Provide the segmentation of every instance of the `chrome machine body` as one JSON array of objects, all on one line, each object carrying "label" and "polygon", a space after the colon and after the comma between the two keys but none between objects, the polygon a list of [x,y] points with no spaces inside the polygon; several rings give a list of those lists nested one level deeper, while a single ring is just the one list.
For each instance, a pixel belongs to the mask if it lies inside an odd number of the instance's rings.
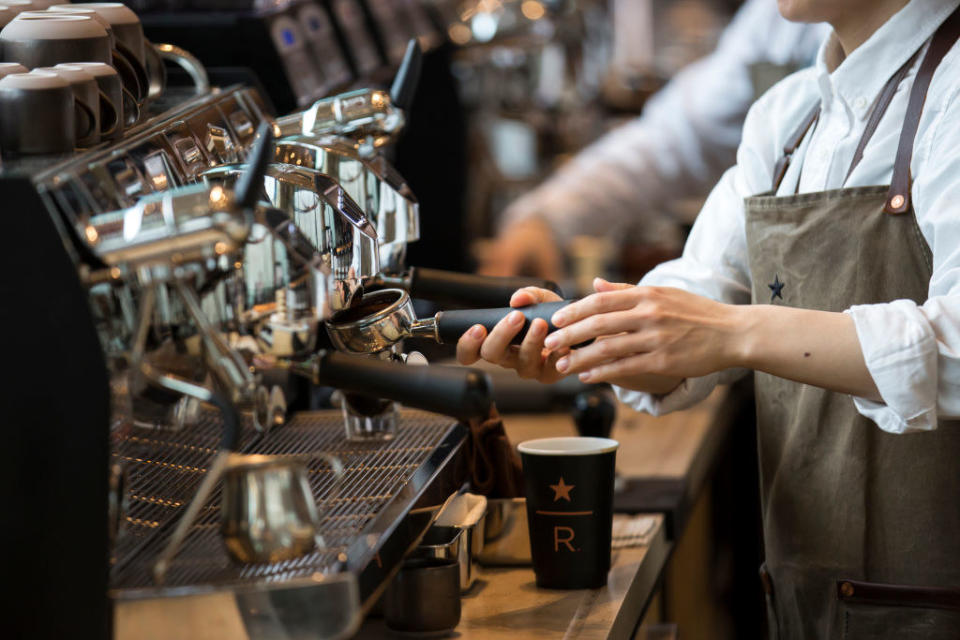
[{"label": "chrome machine body", "polygon": [[[399,428],[391,441],[347,444],[340,412],[289,412],[271,362],[327,362],[312,376],[330,385],[342,380],[355,393],[368,388],[350,362],[315,356],[319,333],[333,313],[350,307],[363,285],[386,270],[402,272],[406,244],[419,236],[418,202],[379,152],[404,123],[385,92],[361,91],[325,100],[276,124],[256,90],[240,87],[210,88],[199,64],[189,64],[194,90],[156,94],[142,120],[119,140],[76,155],[24,164],[16,169],[31,178],[38,200],[50,215],[83,286],[108,369],[112,407],[107,436],[118,482],[111,484],[110,589],[116,638],[137,638],[146,619],[168,619],[176,636],[194,633],[206,623],[189,612],[224,621],[211,636],[341,638],[353,633],[411,547],[436,516],[441,502],[461,485],[463,468],[453,463],[466,437],[453,419],[405,410],[391,413]],[[279,134],[288,121],[300,123],[263,164],[257,160],[256,131],[267,123]],[[290,507],[270,523],[274,534],[265,540],[251,523],[260,522],[269,486],[279,490],[277,501]],[[399,387],[421,395],[421,405],[444,407],[428,378],[401,373]],[[243,161],[259,166],[251,198]],[[188,54],[174,50],[157,52],[182,65]],[[474,375],[467,388],[487,392]],[[407,401],[395,388],[387,397]]]},{"label": "chrome machine body", "polygon": [[[465,437],[453,420],[402,411],[398,438],[388,443],[370,443],[354,453],[337,491],[342,498],[334,506],[325,480],[332,464],[322,457],[294,471],[292,487],[305,492],[304,477],[318,502],[319,512],[303,511],[315,530],[309,545],[300,539],[296,559],[250,565],[223,546],[225,540],[249,540],[248,532],[203,536],[218,503],[204,501],[203,478],[210,486],[220,475],[188,473],[189,469],[213,470],[226,453],[215,446],[226,427],[212,407],[232,406],[240,411],[239,455],[333,453],[343,446],[343,422],[339,412],[286,415],[284,396],[261,379],[258,356],[296,357],[311,353],[324,319],[349,303],[363,281],[381,272],[376,227],[336,178],[318,169],[275,162],[265,166],[260,204],[239,209],[233,194],[239,180],[239,163],[248,157],[258,124],[272,121],[255,91],[236,87],[188,97],[137,128],[118,143],[35,170],[35,187],[42,202],[53,216],[85,287],[113,380],[112,451],[130,479],[113,503],[128,505],[126,512],[112,517],[123,524],[114,539],[111,578],[116,638],[135,637],[144,616],[160,615],[192,629],[199,623],[183,613],[201,602],[232,622],[219,631],[228,637],[239,629],[253,637],[300,636],[336,638],[351,634],[414,539],[394,540],[427,528],[437,510],[420,511],[412,529],[396,525],[440,485],[445,498],[459,483],[445,472]],[[388,183],[366,167],[376,165],[376,158],[350,164],[367,172],[358,183],[379,197]],[[411,473],[382,473],[401,454]],[[379,214],[389,210],[363,201]]]}]

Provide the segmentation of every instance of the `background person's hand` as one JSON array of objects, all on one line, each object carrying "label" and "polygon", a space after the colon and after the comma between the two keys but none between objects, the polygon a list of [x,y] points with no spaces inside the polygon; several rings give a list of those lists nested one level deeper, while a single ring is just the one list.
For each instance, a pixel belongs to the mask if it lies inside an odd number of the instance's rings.
[{"label": "background person's hand", "polygon": [[[532,322],[525,338],[519,346],[510,344],[512,340],[523,327],[525,319],[521,312],[514,311],[502,320],[488,333],[482,325],[476,325],[466,332],[457,343],[457,359],[461,364],[470,365],[481,359],[517,371],[519,377],[538,380],[545,383],[553,383],[564,376],[556,370],[556,362],[570,350],[566,349],[551,351],[544,348],[543,343],[549,326],[543,319],[537,319]],[[542,303],[558,301],[563,299],[552,291],[531,287],[514,292],[509,305],[516,308]]]},{"label": "background person's hand", "polygon": [[547,223],[539,218],[530,218],[510,225],[493,240],[480,258],[478,273],[485,275],[502,276],[529,275],[559,282],[563,276],[563,258],[552,231]]}]

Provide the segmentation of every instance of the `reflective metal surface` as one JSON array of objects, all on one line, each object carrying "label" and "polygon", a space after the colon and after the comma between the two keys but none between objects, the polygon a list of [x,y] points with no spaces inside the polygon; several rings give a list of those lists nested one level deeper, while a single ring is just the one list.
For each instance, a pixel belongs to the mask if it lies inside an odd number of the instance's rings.
[{"label": "reflective metal surface", "polygon": [[[166,267],[196,263],[216,269],[219,258],[236,252],[245,242],[250,231],[250,220],[234,208],[230,194],[221,187],[207,188],[204,184],[146,196],[131,208],[91,216],[88,223],[77,230],[95,254],[114,271],[111,275],[114,279],[127,276],[142,277],[143,269],[158,266]],[[172,277],[172,272],[152,272],[164,279]]]},{"label": "reflective metal surface", "polygon": [[416,336],[436,339],[436,319],[417,320],[412,301],[407,292],[397,289],[385,289],[365,294],[360,305],[335,315],[326,324],[328,334],[335,347],[341,351],[357,353],[375,353],[388,349],[405,338]]},{"label": "reflective metal surface", "polygon": [[[243,563],[270,563],[287,561],[304,555],[317,546],[324,546],[323,537],[319,534],[320,518],[309,482],[307,469],[308,455],[296,456],[275,456],[232,454],[223,475],[221,530],[227,551],[235,561]],[[343,467],[339,460],[325,454],[318,454],[314,457],[328,461],[338,485],[343,476]]]},{"label": "reflective metal surface", "polygon": [[319,543],[315,529],[318,516],[307,482],[305,466],[301,462],[269,459],[264,461],[253,461],[243,466],[232,467],[224,473],[223,483],[221,531],[227,551],[236,561],[245,563],[286,561],[303,555],[311,550]]},{"label": "reflective metal surface", "polygon": [[[336,97],[310,111],[306,120],[332,129],[337,136],[326,142],[311,137],[288,141],[276,157],[288,154],[292,163],[270,165],[263,180],[264,203],[241,211],[231,193],[260,123],[272,121],[254,89],[214,89],[158,111],[168,94],[149,104],[155,116],[145,117],[117,143],[37,167],[27,167],[82,276],[115,382],[111,451],[130,481],[113,489],[114,541],[111,568],[117,638],[134,637],[147,619],[163,616],[185,637],[197,627],[183,612],[192,608],[235,621],[249,637],[348,638],[408,551],[435,518],[438,504],[463,483],[463,465],[454,464],[466,431],[450,419],[391,408],[392,440],[347,442],[340,412],[287,414],[282,390],[263,383],[258,355],[301,358],[315,352],[319,326],[337,311],[348,309],[365,281],[387,268],[402,272],[406,244],[419,236],[418,204],[404,181],[374,150],[389,141],[404,122],[384,92],[363,91]],[[242,416],[243,430],[233,454],[224,443],[224,416]],[[294,457],[307,451],[336,455],[347,465],[341,489],[336,489],[336,466],[325,457]],[[193,68],[196,90],[205,90],[203,74]],[[212,636],[238,637],[226,626]],[[210,405],[230,409],[217,417]],[[186,56],[172,49],[165,52],[184,61]],[[382,253],[376,236],[386,239]]]},{"label": "reflective metal surface", "polygon": [[397,273],[404,268],[407,244],[420,238],[419,205],[412,191],[404,180],[382,155],[364,156],[351,147],[338,144],[338,140],[330,137],[296,136],[279,140],[276,149],[276,160],[282,163],[316,170],[335,179],[363,209],[376,228],[379,245],[380,265],[382,271]]},{"label": "reflective metal surface", "polygon": [[319,100],[302,112],[297,112],[276,120],[280,136],[329,134],[350,139],[367,154],[372,154],[374,150],[392,142],[405,123],[402,112],[392,106],[389,93],[379,90],[362,89]]},{"label": "reflective metal surface", "polygon": [[[376,231],[364,212],[336,180],[312,169],[275,163],[269,166],[264,182],[265,198],[276,208],[289,215],[296,227],[329,269],[336,287],[329,300],[333,309],[347,308],[355,294],[361,287],[364,279],[375,275],[380,269]],[[240,166],[225,165],[203,173],[204,180],[229,187],[234,184],[243,170]]]}]

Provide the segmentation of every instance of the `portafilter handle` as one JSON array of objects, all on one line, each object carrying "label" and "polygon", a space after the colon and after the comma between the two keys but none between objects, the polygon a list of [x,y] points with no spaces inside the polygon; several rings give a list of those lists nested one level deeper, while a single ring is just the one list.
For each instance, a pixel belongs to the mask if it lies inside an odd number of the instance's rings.
[{"label": "portafilter handle", "polygon": [[321,353],[309,362],[283,363],[294,372],[311,378],[314,384],[335,387],[343,391],[365,394],[402,403],[410,407],[466,420],[487,417],[492,405],[490,380],[484,372],[474,369],[456,366],[431,365],[427,366],[409,366],[401,363],[379,360],[360,355],[351,355],[330,351]]},{"label": "portafilter handle", "polygon": [[[506,316],[515,311],[521,312],[525,318],[523,327],[512,340],[512,344],[520,344],[526,336],[533,320],[542,319],[548,323],[548,334],[558,329],[551,322],[552,315],[569,304],[574,300],[564,300],[556,302],[544,303],[516,308],[509,307],[486,309],[475,309],[440,311],[432,319],[418,321],[411,327],[413,336],[430,337],[440,343],[454,343],[474,325],[482,325],[489,331]],[[585,346],[594,341],[590,340],[573,346],[577,348]]]},{"label": "portafilter handle", "polygon": [[526,277],[499,277],[417,267],[410,267],[405,274],[397,275],[380,274],[364,285],[366,289],[375,288],[396,287],[406,290],[412,298],[417,298],[471,308],[503,307],[508,305],[514,293],[520,289],[531,287],[546,289],[562,295],[558,285],[550,280]]}]

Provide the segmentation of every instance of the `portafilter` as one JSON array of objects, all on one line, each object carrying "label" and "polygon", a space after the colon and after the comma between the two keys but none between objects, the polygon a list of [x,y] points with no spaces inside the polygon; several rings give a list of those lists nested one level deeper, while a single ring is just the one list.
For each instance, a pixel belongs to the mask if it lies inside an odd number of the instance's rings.
[{"label": "portafilter", "polygon": [[[534,305],[518,308],[471,309],[442,311],[428,319],[417,319],[409,294],[399,289],[385,289],[364,295],[361,301],[352,307],[336,313],[326,324],[327,331],[335,347],[342,351],[356,353],[375,353],[388,348],[405,338],[418,337],[431,339],[441,344],[454,343],[471,327],[478,324],[490,330],[501,320],[514,311],[522,312],[526,319],[524,325],[513,340],[513,344],[519,344],[526,335],[532,321],[540,317],[548,323],[548,333],[556,329],[549,320],[554,313],[572,302],[568,300]],[[585,346],[589,341],[575,346]]]}]

